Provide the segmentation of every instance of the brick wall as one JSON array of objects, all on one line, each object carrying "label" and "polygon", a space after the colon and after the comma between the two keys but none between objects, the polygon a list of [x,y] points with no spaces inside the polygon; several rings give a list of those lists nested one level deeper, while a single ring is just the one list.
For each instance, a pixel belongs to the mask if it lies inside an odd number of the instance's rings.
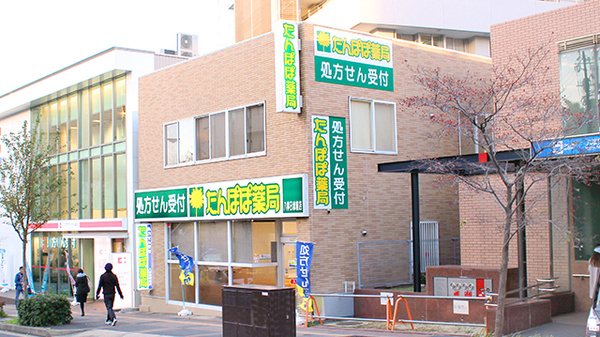
[{"label": "brick wall", "polygon": [[[377,163],[421,158],[425,156],[452,155],[457,153],[457,137],[432,137],[432,132],[436,130],[427,119],[413,111],[401,108],[399,104],[400,98],[421,93],[420,89],[412,80],[411,73],[405,65],[440,67],[458,75],[469,70],[489,77],[490,59],[394,40],[394,92],[390,92],[315,82],[313,47],[313,25],[301,24],[301,77],[304,106],[301,114],[276,113],[274,109],[275,94],[274,77],[274,40],[271,34],[243,42],[232,47],[149,75],[140,80],[140,147],[139,188],[144,189],[302,173],[312,175],[310,119],[312,115],[338,116],[345,117],[349,127],[348,112],[349,97],[372,99],[396,103],[398,155],[348,154],[349,210],[310,210],[310,218],[298,219],[298,239],[316,243],[311,272],[314,292],[330,292],[343,290],[343,281],[357,281],[357,241],[410,240],[411,205],[410,196],[410,178],[408,174],[382,174],[377,172]],[[266,156],[165,169],[163,165],[163,123],[263,101],[266,107]],[[458,237],[458,221],[457,189],[443,182],[440,177],[423,175],[420,177],[421,219],[439,221],[440,238]],[[360,234],[363,229],[369,233],[365,238]],[[383,251],[380,258],[387,258]]]},{"label": "brick wall", "polygon": [[[559,277],[558,282],[561,291],[573,289],[577,294],[576,302],[580,310],[589,305],[586,292],[587,284],[571,277],[570,273],[587,273],[586,261],[578,262],[572,260],[572,246],[567,237],[569,230],[568,181],[557,181],[549,196],[546,181],[540,181],[530,193],[527,208],[531,210],[530,225],[527,230],[528,283],[533,284],[536,278]],[[518,58],[525,56],[527,52],[542,46],[550,52],[542,65],[549,68],[548,83],[544,89],[559,96],[559,62],[557,42],[589,35],[600,33],[600,1],[595,0],[532,16],[491,26],[491,41],[493,62],[496,69],[502,68]],[[499,207],[490,197],[468,190],[465,186],[461,186],[460,218],[464,225],[461,229],[461,243],[462,263],[466,265],[491,266],[500,264],[500,252],[502,236],[499,228],[503,221],[503,215]],[[517,260],[515,243],[511,247],[510,266],[516,266]]]}]

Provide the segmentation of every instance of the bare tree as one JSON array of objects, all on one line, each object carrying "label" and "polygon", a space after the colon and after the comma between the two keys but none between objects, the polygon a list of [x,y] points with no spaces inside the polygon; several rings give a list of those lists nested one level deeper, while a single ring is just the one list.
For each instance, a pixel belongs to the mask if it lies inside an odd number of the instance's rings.
[{"label": "bare tree", "polygon": [[13,227],[22,243],[22,258],[24,269],[23,288],[24,294],[28,294],[29,286],[27,270],[27,251],[30,235],[50,220],[59,216],[56,205],[59,200],[61,189],[66,183],[54,166],[49,165],[50,156],[54,151],[54,142],[47,143],[43,142],[35,124],[31,131],[26,120],[19,133],[10,133],[2,137],[1,141],[8,155],[0,161],[0,214],[5,223]]},{"label": "bare tree", "polygon": [[[575,129],[596,121],[584,118],[587,114],[574,115],[562,106],[559,93],[551,89],[546,60],[551,52],[545,46],[528,50],[522,57],[513,57],[509,63],[500,67],[492,67],[491,76],[468,73],[461,77],[446,75],[439,69],[420,68],[414,69],[408,66],[414,73],[414,80],[426,91],[424,95],[405,98],[401,102],[404,108],[418,111],[433,122],[441,126],[441,135],[453,135],[470,144],[472,151],[483,154],[480,160],[469,161],[459,156],[451,158],[420,160],[418,164],[423,171],[451,175],[455,181],[475,192],[489,195],[502,211],[502,243],[499,288],[494,336],[502,336],[506,298],[507,273],[509,262],[509,249],[511,240],[521,232],[530,221],[529,212],[531,208],[525,209],[525,200],[542,199],[533,188],[536,184],[547,184],[551,177],[564,176],[584,180],[593,179],[594,168],[599,165],[595,157],[578,155],[560,156],[551,151],[563,140],[566,132],[563,125],[569,125],[568,134],[577,133]],[[575,152],[583,155],[586,149],[582,148]]]}]

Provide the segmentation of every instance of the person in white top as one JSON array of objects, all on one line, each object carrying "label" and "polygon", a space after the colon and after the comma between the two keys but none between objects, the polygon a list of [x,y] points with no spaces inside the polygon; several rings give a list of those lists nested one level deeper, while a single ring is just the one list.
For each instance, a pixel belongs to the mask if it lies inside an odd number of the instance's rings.
[{"label": "person in white top", "polygon": [[590,294],[589,295],[592,300],[592,308],[595,308],[597,303],[598,297],[599,284],[600,260],[600,245],[595,247],[589,262],[588,268],[590,276],[590,287],[589,285]]}]

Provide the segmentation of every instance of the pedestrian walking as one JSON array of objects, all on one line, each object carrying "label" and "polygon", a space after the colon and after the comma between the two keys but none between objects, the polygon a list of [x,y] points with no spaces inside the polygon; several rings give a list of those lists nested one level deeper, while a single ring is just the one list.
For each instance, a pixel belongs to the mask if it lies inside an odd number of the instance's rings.
[{"label": "pedestrian walking", "polygon": [[15,290],[16,294],[15,299],[15,306],[17,306],[19,298],[21,293],[23,293],[23,268],[22,265],[19,269],[19,271],[15,276]]},{"label": "pedestrian walking", "polygon": [[111,263],[106,263],[105,268],[106,272],[101,275],[96,293],[96,299],[99,299],[99,295],[102,288],[103,292],[104,301],[107,312],[107,319],[105,323],[112,326],[116,325],[117,321],[115,314],[113,310],[113,306],[115,298],[115,287],[118,292],[122,300],[123,299],[123,295],[119,285],[118,279],[116,275],[112,272],[113,266]]},{"label": "pedestrian walking", "polygon": [[81,311],[81,316],[85,316],[85,312],[84,307],[87,300],[88,295],[90,291],[89,281],[87,276],[81,268],[80,268],[77,275],[75,284],[76,288],[76,298],[80,305]]},{"label": "pedestrian walking", "polygon": [[600,283],[600,279],[599,275],[600,271],[600,245],[595,247],[590,258],[588,267],[590,278],[589,291],[589,295],[592,300],[592,308],[596,307],[598,299],[598,295]]}]

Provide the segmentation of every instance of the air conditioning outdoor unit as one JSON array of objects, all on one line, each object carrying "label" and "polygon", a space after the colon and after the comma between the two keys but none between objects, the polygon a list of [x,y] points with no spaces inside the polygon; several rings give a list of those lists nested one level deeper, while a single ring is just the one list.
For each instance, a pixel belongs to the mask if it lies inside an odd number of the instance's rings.
[{"label": "air conditioning outdoor unit", "polygon": [[179,33],[178,36],[178,53],[180,56],[191,57],[198,55],[198,35],[194,35]]}]

